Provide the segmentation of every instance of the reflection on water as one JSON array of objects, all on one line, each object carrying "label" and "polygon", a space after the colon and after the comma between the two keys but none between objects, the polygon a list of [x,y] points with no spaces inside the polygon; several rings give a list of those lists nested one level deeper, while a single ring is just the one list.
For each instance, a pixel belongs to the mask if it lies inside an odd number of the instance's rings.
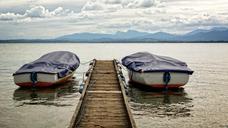
[{"label": "reflection on water", "polygon": [[187,117],[191,116],[191,107],[194,107],[191,103],[192,99],[188,97],[187,93],[185,92],[183,88],[182,88],[175,90],[170,90],[166,91],[160,90],[150,89],[152,88],[141,87],[144,85],[129,85],[132,87],[129,90],[130,104],[133,110],[134,115],[135,115],[139,118],[146,115],[152,117],[162,117],[160,118],[166,117],[170,117],[174,118],[181,117]]},{"label": "reflection on water", "polygon": [[78,87],[77,89],[78,83],[78,81],[72,80],[62,85],[52,86],[54,87],[48,88],[19,88],[14,91],[13,98],[16,102],[17,100],[17,106],[30,105],[37,105],[37,104],[42,105],[46,105],[63,106],[67,106],[67,104],[61,104],[57,102],[56,102],[58,98],[65,96],[71,95],[72,94],[78,92]]}]

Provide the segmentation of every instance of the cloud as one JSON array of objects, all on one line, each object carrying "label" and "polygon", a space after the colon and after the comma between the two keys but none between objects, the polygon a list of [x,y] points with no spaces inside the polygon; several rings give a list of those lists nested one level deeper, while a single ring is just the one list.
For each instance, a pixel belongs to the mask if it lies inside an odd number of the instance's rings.
[{"label": "cloud", "polygon": [[29,11],[28,9],[24,15],[28,17],[44,17],[48,15],[49,15],[49,11],[47,10],[42,6],[37,6],[33,8],[32,7]]},{"label": "cloud", "polygon": [[105,10],[110,10],[114,8],[118,7],[118,9],[130,9],[143,8],[147,8],[154,7],[161,4],[160,0],[92,0],[88,1],[82,8],[82,11],[88,11]]},{"label": "cloud", "polygon": [[122,5],[125,5],[125,7],[130,8],[149,8],[155,6],[160,3],[158,0],[130,0],[122,3],[124,4]]},{"label": "cloud", "polygon": [[17,1],[13,0],[9,0],[5,1],[6,0],[0,0],[0,7],[4,7],[8,6],[9,7],[15,7],[15,6],[27,4],[28,1],[26,0],[15,0]]},{"label": "cloud", "polygon": [[30,17],[41,17],[39,18],[45,17],[60,16],[65,16],[69,14],[70,13],[71,13],[69,9],[64,10],[62,7],[59,7],[52,11],[51,12],[47,9],[46,9],[42,6],[38,6],[31,8],[32,9],[26,11],[24,15]]},{"label": "cloud", "polygon": [[44,18],[55,17],[66,16],[73,13],[73,12],[68,9],[64,9],[61,7],[59,7],[52,11],[47,10],[49,9],[44,9],[46,8],[42,6],[36,6],[28,10],[26,10],[24,14],[19,14],[13,13],[7,12],[9,13],[0,13],[0,21],[18,21],[22,20],[26,21],[23,19],[32,18]]},{"label": "cloud", "polygon": [[99,10],[103,10],[104,8],[104,7],[103,3],[102,3],[95,1],[90,1],[88,2],[83,6],[82,11],[88,11]]},{"label": "cloud", "polygon": [[0,15],[0,20],[5,21],[9,21],[23,18],[23,16],[18,14],[12,13],[8,13],[10,12],[7,13],[3,14],[5,13],[1,14]]},{"label": "cloud", "polygon": [[122,0],[104,0],[104,3],[109,4],[121,4],[122,2]]}]

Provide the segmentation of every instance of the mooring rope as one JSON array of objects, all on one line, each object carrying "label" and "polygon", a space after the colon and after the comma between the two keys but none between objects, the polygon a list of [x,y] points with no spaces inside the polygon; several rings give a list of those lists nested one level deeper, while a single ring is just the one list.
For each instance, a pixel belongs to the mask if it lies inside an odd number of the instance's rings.
[{"label": "mooring rope", "polygon": [[93,60],[94,59],[84,62],[81,62],[80,65],[85,65],[92,62]]}]

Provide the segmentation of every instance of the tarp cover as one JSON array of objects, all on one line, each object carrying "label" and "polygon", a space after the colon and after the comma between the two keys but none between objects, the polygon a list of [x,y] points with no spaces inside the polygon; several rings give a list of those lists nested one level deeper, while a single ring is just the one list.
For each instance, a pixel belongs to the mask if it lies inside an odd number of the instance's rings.
[{"label": "tarp cover", "polygon": [[69,73],[74,71],[79,67],[80,61],[78,57],[78,56],[73,53],[66,51],[55,51],[57,52],[52,52],[44,55],[38,59],[30,63],[24,65],[13,75],[17,74],[30,73],[34,72],[39,73],[57,73],[60,78],[65,76]]},{"label": "tarp cover", "polygon": [[194,72],[192,70],[188,68],[186,63],[170,57],[162,56],[155,55],[147,52],[140,52],[124,57],[122,60],[122,64],[128,68],[129,69],[138,72],[179,72],[191,74]]}]

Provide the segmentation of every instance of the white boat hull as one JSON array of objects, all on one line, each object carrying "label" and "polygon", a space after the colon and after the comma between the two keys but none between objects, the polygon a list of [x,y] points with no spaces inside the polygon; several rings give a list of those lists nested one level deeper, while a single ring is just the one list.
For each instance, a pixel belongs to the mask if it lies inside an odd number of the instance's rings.
[{"label": "white boat hull", "polygon": [[[138,83],[140,84],[149,86],[155,88],[164,88],[166,85],[164,81],[163,80],[164,72],[143,72],[143,73],[131,71],[129,69],[128,73],[130,81],[131,82]],[[189,79],[189,75],[190,74],[186,73],[170,72],[171,79],[170,80],[167,85],[169,89],[170,88],[178,88],[185,85],[188,81]]]},{"label": "white boat hull", "polygon": [[56,74],[41,73],[37,73],[37,82],[33,85],[32,81],[31,80],[31,73],[15,74],[14,77],[14,81],[16,85],[23,87],[29,87],[33,86],[44,87],[53,86],[51,85],[63,83],[67,81],[73,76],[74,72],[62,78],[58,78],[58,75]]}]

